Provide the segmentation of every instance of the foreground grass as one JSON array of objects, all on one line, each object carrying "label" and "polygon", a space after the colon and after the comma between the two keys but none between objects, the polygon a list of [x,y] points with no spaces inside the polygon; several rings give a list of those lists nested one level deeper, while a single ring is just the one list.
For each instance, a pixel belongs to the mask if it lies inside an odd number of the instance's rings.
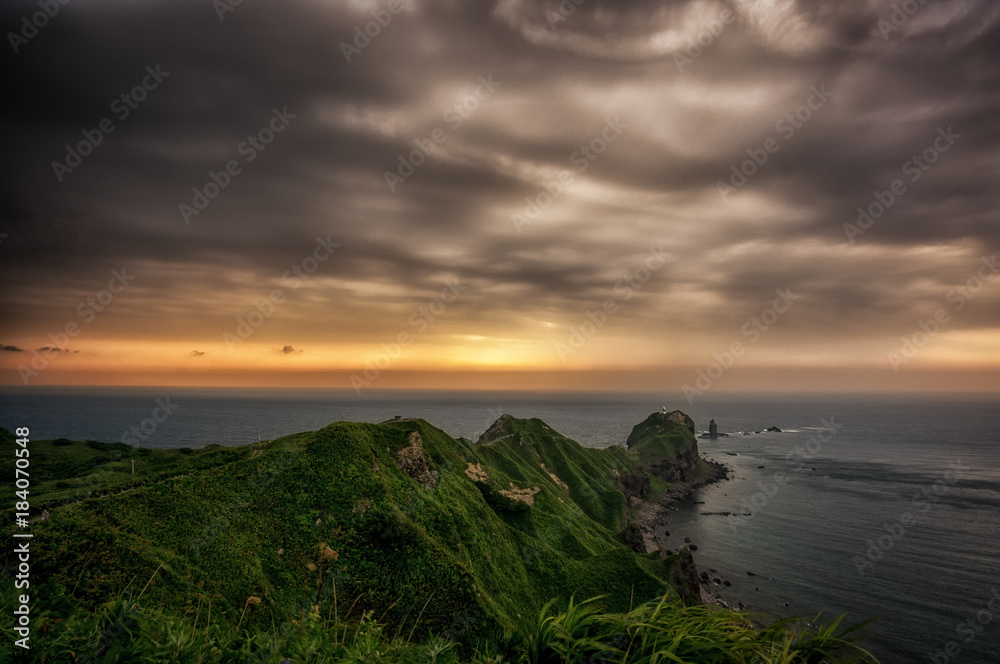
[{"label": "foreground grass", "polygon": [[[210,607],[200,605],[194,615],[175,616],[143,603],[141,592],[137,598],[120,597],[94,611],[70,610],[75,600],[60,587],[51,583],[44,591],[45,603],[35,611],[30,654],[6,640],[0,648],[0,660],[14,662],[100,662],[141,663],[149,662],[299,664],[367,663],[492,664],[571,664],[742,663],[773,664],[871,662],[878,660],[850,642],[851,634],[864,625],[841,629],[840,619],[824,624],[786,619],[760,629],[743,614],[706,606],[685,606],[666,596],[621,613],[602,612],[598,607],[599,596],[555,611],[549,601],[529,627],[480,644],[460,644],[463,633],[431,634],[416,642],[413,630],[392,629],[369,611],[353,616],[353,606],[342,614],[321,615],[318,606],[301,611],[297,619],[260,631],[212,619]],[[6,610],[1,621],[5,632],[13,626]],[[14,598],[4,589],[4,605]]]}]

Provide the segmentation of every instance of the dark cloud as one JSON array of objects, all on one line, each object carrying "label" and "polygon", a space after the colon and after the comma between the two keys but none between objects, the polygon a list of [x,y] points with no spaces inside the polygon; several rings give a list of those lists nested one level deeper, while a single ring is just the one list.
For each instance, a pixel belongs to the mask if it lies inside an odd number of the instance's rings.
[{"label": "dark cloud", "polygon": [[[894,2],[691,0],[411,2],[347,61],[341,43],[353,43],[381,3],[244,3],[220,20],[211,3],[191,0],[130,3],[102,0],[67,5],[15,53],[4,53],[8,102],[0,112],[6,161],[0,185],[2,307],[4,335],[30,348],[75,319],[77,305],[106,286],[109,271],[125,266],[137,277],[85,333],[215,343],[274,288],[287,297],[271,322],[267,348],[292,332],[314,344],[390,339],[453,278],[469,287],[449,309],[451,332],[532,337],[535,324],[563,329],[603,299],[658,246],[674,256],[618,315],[621,325],[655,340],[660,334],[704,331],[722,338],[786,287],[803,292],[802,315],[786,323],[806,345],[909,328],[1000,245],[996,176],[1000,161],[1000,9],[982,0],[930,3],[900,25],[892,24]],[[1000,323],[997,294],[985,291],[955,329],[995,329]],[[906,188],[862,234],[849,229],[897,180]],[[341,245],[293,289],[285,274],[308,264],[321,236]],[[17,0],[0,8],[5,35],[38,9],[36,3]],[[724,196],[718,183],[732,183],[733,168],[754,173]],[[67,162],[67,150],[89,153],[57,176],[52,162]],[[200,195],[208,205],[185,224],[179,205],[195,206]],[[269,133],[276,109],[287,119],[280,132]],[[939,152],[939,131],[959,137]],[[385,173],[407,173],[391,192]],[[624,127],[607,141],[609,121]],[[98,131],[105,117],[115,130]]]},{"label": "dark cloud", "polygon": [[0,345],[0,352],[4,351],[9,352],[24,352],[23,349],[16,346],[8,345]]},{"label": "dark cloud", "polygon": [[205,355],[206,354],[204,351],[194,350],[189,353],[189,356],[194,357],[201,357]]}]

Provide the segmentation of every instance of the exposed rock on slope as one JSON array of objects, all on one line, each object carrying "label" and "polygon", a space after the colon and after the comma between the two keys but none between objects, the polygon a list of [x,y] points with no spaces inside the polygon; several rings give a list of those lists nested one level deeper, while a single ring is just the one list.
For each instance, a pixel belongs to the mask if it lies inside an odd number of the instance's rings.
[{"label": "exposed rock on slope", "polygon": [[400,449],[396,456],[397,466],[428,489],[432,489],[437,485],[438,473],[430,469],[424,455],[423,443],[419,433],[413,430],[409,437],[409,446]]}]

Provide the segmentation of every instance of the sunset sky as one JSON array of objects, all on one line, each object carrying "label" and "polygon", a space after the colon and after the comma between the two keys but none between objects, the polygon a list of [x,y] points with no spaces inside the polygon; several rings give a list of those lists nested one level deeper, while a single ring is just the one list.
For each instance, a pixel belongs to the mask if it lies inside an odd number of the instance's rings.
[{"label": "sunset sky", "polygon": [[0,8],[5,36],[4,171],[0,187],[0,383],[11,385],[200,385],[650,390],[687,396],[697,391],[1000,391],[1000,5],[970,0],[759,1],[739,0],[250,1],[72,2],[46,17],[37,3],[17,0]]}]

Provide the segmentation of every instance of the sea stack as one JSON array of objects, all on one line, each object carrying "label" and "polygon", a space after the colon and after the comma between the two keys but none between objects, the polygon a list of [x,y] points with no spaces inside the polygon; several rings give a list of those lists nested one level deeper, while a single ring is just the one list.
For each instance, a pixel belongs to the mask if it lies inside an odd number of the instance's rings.
[{"label": "sea stack", "polygon": [[718,433],[717,426],[713,418],[709,424],[709,438],[718,438]]}]

